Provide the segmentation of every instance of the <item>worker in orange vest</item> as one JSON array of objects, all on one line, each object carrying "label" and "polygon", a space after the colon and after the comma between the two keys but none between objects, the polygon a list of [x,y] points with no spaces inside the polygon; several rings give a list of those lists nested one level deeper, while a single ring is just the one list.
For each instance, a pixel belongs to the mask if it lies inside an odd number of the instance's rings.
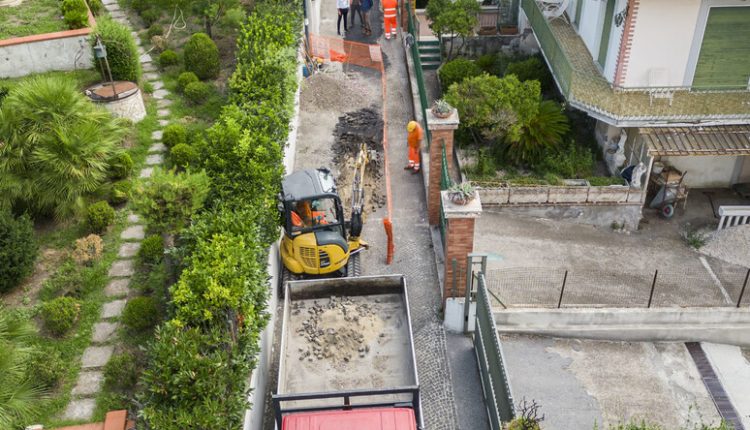
[{"label": "worker in orange vest", "polygon": [[424,133],[420,125],[415,121],[411,121],[407,124],[407,128],[408,136],[407,134],[408,152],[408,165],[405,166],[405,170],[412,170],[414,174],[420,172],[420,146]]},{"label": "worker in orange vest", "polygon": [[389,40],[392,35],[395,39],[397,34],[396,30],[397,24],[397,14],[398,0],[382,0],[381,3],[383,9],[384,23],[385,38]]}]

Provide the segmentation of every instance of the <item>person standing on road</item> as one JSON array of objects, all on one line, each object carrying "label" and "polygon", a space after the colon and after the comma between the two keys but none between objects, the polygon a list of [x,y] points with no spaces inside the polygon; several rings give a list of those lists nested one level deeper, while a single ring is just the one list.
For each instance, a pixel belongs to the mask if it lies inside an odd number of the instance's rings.
[{"label": "person standing on road", "polygon": [[403,169],[408,170],[412,170],[413,173],[418,173],[420,170],[420,146],[424,133],[422,127],[415,121],[410,121],[407,125],[408,136],[407,134],[408,151],[408,165]]},{"label": "person standing on road", "polygon": [[361,16],[362,23],[364,28],[363,31],[365,35],[371,35],[370,18],[370,12],[373,6],[373,0],[360,0],[361,2],[360,6]]},{"label": "person standing on road", "polygon": [[385,38],[389,40],[392,35],[396,39],[397,33],[397,14],[398,0],[382,0],[381,3],[383,9],[384,25]]},{"label": "person standing on road", "polygon": [[353,29],[355,26],[355,18],[359,15],[361,27],[364,28],[364,25],[362,17],[361,6],[361,0],[351,0],[350,7],[351,21],[350,25]]},{"label": "person standing on road", "polygon": [[350,4],[350,0],[336,0],[337,2],[338,15],[337,24],[337,34],[341,37],[341,32],[340,30],[342,18],[343,18],[345,34],[348,31],[347,18],[348,13]]}]

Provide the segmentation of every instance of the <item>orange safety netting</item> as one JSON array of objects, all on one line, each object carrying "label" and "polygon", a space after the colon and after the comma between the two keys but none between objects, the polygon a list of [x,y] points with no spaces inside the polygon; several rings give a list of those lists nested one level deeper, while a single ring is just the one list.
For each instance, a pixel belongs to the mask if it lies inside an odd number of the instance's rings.
[{"label": "orange safety netting", "polygon": [[353,64],[364,67],[372,68],[382,72],[383,68],[382,52],[379,44],[368,44],[348,41],[338,38],[309,34],[310,41],[309,52],[312,57],[316,57],[338,62]]},{"label": "orange safety netting", "polygon": [[378,70],[381,74],[383,106],[383,138],[384,172],[386,188],[387,215],[383,220],[384,227],[387,237],[387,244],[386,263],[391,265],[395,249],[391,216],[392,210],[391,184],[388,163],[388,151],[387,126],[388,122],[386,96],[386,81],[381,46],[377,44],[367,44],[343,40],[339,37],[329,37],[309,34],[309,55],[331,61],[346,63]]}]

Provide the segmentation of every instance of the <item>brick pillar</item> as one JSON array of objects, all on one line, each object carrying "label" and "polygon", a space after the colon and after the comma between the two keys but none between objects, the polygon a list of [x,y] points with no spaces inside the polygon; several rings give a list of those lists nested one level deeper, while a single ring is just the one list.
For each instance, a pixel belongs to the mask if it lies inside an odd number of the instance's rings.
[{"label": "brick pillar", "polygon": [[[479,195],[475,191],[475,198],[467,204],[462,206],[453,204],[450,199],[446,190],[441,193],[441,198],[447,223],[445,235],[444,252],[444,262],[445,270],[443,298],[454,297],[464,297],[466,289],[467,256],[473,252],[475,219],[479,217],[482,211]],[[456,262],[456,270],[454,274],[453,263],[454,258]],[[455,296],[454,293],[454,275],[455,277]]]},{"label": "brick pillar", "polygon": [[439,224],[440,198],[440,187],[442,156],[442,148],[445,147],[447,160],[451,175],[455,174],[454,170],[453,155],[453,149],[454,131],[458,128],[459,122],[459,118],[457,110],[453,109],[452,114],[446,118],[440,118],[436,117],[432,114],[431,109],[427,109],[427,122],[428,128],[431,134],[431,142],[429,152],[428,203],[428,217],[430,226]]}]

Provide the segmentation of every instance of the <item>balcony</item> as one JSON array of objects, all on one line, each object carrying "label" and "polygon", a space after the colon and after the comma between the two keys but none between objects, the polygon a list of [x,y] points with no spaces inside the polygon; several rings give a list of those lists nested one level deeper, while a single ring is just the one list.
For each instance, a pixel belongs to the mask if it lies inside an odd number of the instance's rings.
[{"label": "balcony", "polygon": [[649,125],[699,123],[747,123],[750,119],[750,93],[747,89],[729,88],[697,89],[686,87],[632,88],[614,88],[602,75],[581,38],[570,24],[561,17],[548,22],[534,0],[522,0],[522,6],[560,90],[570,105],[587,112],[592,116],[610,124],[623,127]]}]

